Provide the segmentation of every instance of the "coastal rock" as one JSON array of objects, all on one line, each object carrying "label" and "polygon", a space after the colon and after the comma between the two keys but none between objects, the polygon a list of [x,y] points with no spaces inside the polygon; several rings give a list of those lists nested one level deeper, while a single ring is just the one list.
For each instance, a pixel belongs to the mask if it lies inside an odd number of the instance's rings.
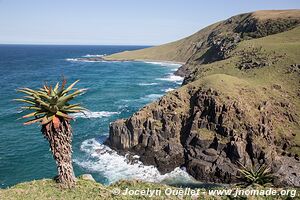
[{"label": "coastal rock", "polygon": [[276,186],[289,185],[296,187],[300,187],[300,173],[299,175],[300,168],[300,164],[299,160],[295,161],[295,160],[296,159],[285,156],[278,156],[277,158],[276,156],[273,166],[273,170],[274,168],[276,178],[274,183]]},{"label": "coastal rock", "polygon": [[83,174],[79,177],[83,180],[87,180],[95,182],[95,180],[91,174]]},{"label": "coastal rock", "polygon": [[235,16],[207,27],[189,37],[173,43],[138,51],[136,55],[134,51],[116,54],[119,59],[131,54],[130,58],[144,59],[145,54],[147,59],[152,58],[146,52],[153,56],[159,54],[158,59],[164,60],[186,61],[177,71],[176,75],[184,76],[182,87],[167,94],[156,101],[147,105],[127,119],[121,119],[111,123],[109,137],[106,142],[110,147],[122,153],[130,152],[139,155],[141,160],[144,164],[156,166],[162,173],[167,173],[178,167],[185,167],[188,173],[200,181],[227,183],[238,182],[240,163],[247,167],[269,164],[276,176],[274,184],[280,186],[299,186],[300,178],[298,174],[300,165],[299,160],[299,143],[295,138],[299,134],[300,126],[298,97],[300,96],[298,69],[296,47],[291,45],[300,39],[295,36],[299,35],[300,10],[286,10],[284,11],[259,11]]},{"label": "coastal rock", "polygon": [[[112,123],[110,127],[110,134],[106,144],[119,151],[128,152],[139,155],[142,162],[147,165],[153,165],[157,167],[161,173],[166,173],[171,171],[177,167],[186,167],[188,173],[197,179],[202,181],[228,183],[233,183],[238,181],[238,171],[239,167],[238,162],[246,166],[259,165],[265,163],[269,163],[278,162],[277,152],[281,147],[282,139],[274,137],[274,127],[277,121],[272,121],[268,116],[271,110],[276,109],[273,103],[262,103],[259,110],[254,105],[240,102],[237,98],[232,98],[228,97],[224,101],[222,92],[209,88],[207,90],[193,84],[189,84],[182,89],[173,91],[151,104],[147,105],[128,119],[122,119]],[[288,167],[283,166],[279,173],[282,177],[276,181],[280,184],[285,183],[291,185],[297,185],[299,180],[298,175],[291,180],[289,172],[285,170]],[[288,158],[290,165],[299,167],[299,162],[294,158]],[[254,110],[252,112],[246,111],[249,106]],[[283,156],[281,160],[285,160],[287,156]],[[283,116],[282,112],[277,114]],[[261,117],[252,117],[257,115]],[[292,144],[285,144],[289,146]]]}]

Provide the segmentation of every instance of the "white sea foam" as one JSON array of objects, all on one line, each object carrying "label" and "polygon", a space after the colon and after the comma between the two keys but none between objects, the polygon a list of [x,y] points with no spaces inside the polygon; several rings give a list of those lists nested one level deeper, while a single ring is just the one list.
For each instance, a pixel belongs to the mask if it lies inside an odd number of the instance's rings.
[{"label": "white sea foam", "polygon": [[156,78],[156,80],[166,81],[173,82],[180,82],[180,84],[183,80],[183,77],[178,76],[173,74],[174,73],[169,73],[168,76],[167,76],[163,78]]},{"label": "white sea foam", "polygon": [[158,83],[153,82],[151,83],[138,83],[138,85],[143,86],[149,86],[154,85],[158,85]]},{"label": "white sea foam", "polygon": [[100,60],[88,60],[81,58],[69,58],[65,59],[66,61],[75,62],[86,62],[90,63],[99,62],[106,62],[108,61]]},{"label": "white sea foam", "polygon": [[178,68],[183,65],[178,63],[164,62],[150,61],[144,61],[144,63],[152,64],[164,66],[169,67],[174,67]]},{"label": "white sea foam", "polygon": [[162,90],[165,92],[169,92],[174,90],[174,88],[169,88]]},{"label": "white sea foam", "polygon": [[85,60],[85,58],[69,58],[65,59],[66,61],[73,62],[80,62],[93,63],[97,62],[106,63],[115,63],[126,62],[130,62],[128,61],[114,61],[100,60],[101,59],[97,60],[89,60],[87,56]]},{"label": "white sea foam", "polygon": [[[124,179],[130,180],[131,179],[136,179],[145,181],[150,182],[163,182],[167,183],[175,180],[179,180],[187,182],[195,182],[193,178],[184,170],[179,168],[174,169],[172,172],[162,175],[160,173],[154,166],[147,166],[143,165],[140,161],[131,162],[124,156],[118,155],[115,151],[111,149],[107,146],[100,143],[94,139],[89,139],[84,141],[81,145],[80,150],[86,153],[87,157],[84,159],[74,159],[74,162],[78,165],[94,173],[99,173],[107,178],[109,183],[113,183],[119,180]],[[136,155],[135,158],[139,158]]]},{"label": "white sea foam", "polygon": [[147,95],[143,97],[140,98],[140,100],[145,101],[153,101],[158,99],[159,98],[163,96],[162,94],[150,94],[148,95]]},{"label": "white sea foam", "polygon": [[76,113],[72,114],[73,117],[78,118],[98,118],[107,117],[117,114],[121,114],[118,112],[109,112],[105,111],[95,112],[88,111],[84,111],[80,113]]},{"label": "white sea foam", "polygon": [[75,62],[81,61],[77,59],[79,58],[68,58],[64,60],[68,61]]},{"label": "white sea foam", "polygon": [[15,110],[15,114],[16,112],[18,114],[23,112],[25,110]]},{"label": "white sea foam", "polygon": [[98,54],[94,55],[92,54],[88,54],[84,56],[81,57],[91,58],[98,57],[102,57],[106,55],[107,54],[103,54],[97,55]]}]

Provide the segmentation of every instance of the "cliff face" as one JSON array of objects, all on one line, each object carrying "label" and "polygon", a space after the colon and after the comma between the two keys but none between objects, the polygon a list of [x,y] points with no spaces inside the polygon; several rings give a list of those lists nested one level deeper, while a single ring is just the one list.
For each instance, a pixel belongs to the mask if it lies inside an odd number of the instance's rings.
[{"label": "cliff face", "polygon": [[156,166],[163,173],[168,172],[179,166],[186,167],[188,173],[197,179],[203,181],[229,183],[238,181],[238,161],[246,166],[268,163],[277,177],[274,184],[300,186],[300,179],[299,175],[300,165],[299,159],[300,133],[299,115],[300,111],[300,73],[299,69],[300,57],[300,29],[297,25],[300,21],[300,10],[295,11],[262,11],[233,17],[225,21],[213,25],[203,30],[205,37],[199,39],[194,43],[193,50],[185,52],[190,56],[185,65],[180,68],[177,73],[186,76],[182,87],[169,93],[157,101],[147,105],[128,119],[121,119],[111,124],[109,137],[106,143],[113,148],[123,152],[131,152],[139,155],[143,163]]},{"label": "cliff face", "polygon": [[[253,89],[247,83],[228,75],[218,74],[205,78],[213,81],[220,82],[228,88],[234,88],[237,96],[230,96],[231,91],[208,88],[205,84],[206,80],[196,81],[166,95],[156,102],[146,106],[129,118],[116,121],[111,125],[108,143],[111,147],[123,151],[130,151],[141,156],[142,163],[156,166],[162,173],[171,172],[175,167],[185,166],[188,172],[198,180],[216,182],[228,183],[237,181],[237,160],[246,166],[272,162],[274,171],[278,171],[279,162],[281,167],[281,180],[291,185],[295,184],[300,185],[299,177],[289,183],[290,175],[299,171],[299,158],[297,154],[289,153],[284,150],[291,144],[292,133],[287,128],[285,137],[276,136],[275,131],[279,123],[289,124],[294,123],[297,116],[292,107],[284,109],[280,102],[267,100],[256,101],[266,92]],[[251,96],[246,100],[243,95]],[[282,166],[283,159],[287,159]],[[280,155],[289,155],[284,158]],[[282,168],[289,169],[288,172]],[[289,113],[288,117],[285,112]]]}]

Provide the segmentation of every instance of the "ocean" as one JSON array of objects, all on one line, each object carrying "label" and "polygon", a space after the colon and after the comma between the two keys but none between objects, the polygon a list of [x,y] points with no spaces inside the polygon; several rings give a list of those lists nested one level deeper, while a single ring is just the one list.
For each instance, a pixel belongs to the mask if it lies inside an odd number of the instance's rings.
[{"label": "ocean", "polygon": [[122,179],[137,179],[155,182],[176,182],[176,180],[192,180],[183,169],[177,168],[169,174],[161,175],[154,166],[145,166],[141,163],[130,164],[126,158],[119,155],[103,144],[108,135],[109,129],[109,123],[121,118],[127,118],[148,103],[154,101],[166,93],[180,86],[182,78],[172,74],[181,65],[168,63],[127,61],[126,62],[108,61],[87,62],[80,59],[86,57],[96,57],[123,51],[144,48],[144,46],[100,46],[26,45],[0,45],[0,129],[0,187],[4,188],[21,182],[44,178],[53,178],[56,174],[56,165],[49,150],[48,142],[43,137],[40,131],[41,127],[37,125],[24,126],[19,119],[24,113],[18,108],[22,105],[11,100],[23,96],[15,91],[19,87],[39,88],[43,83],[53,84],[65,77],[69,84],[80,78],[77,87],[89,89],[86,93],[78,98],[75,102],[80,102],[90,111],[85,114],[76,114],[75,119],[72,123],[73,131],[73,164],[76,176],[86,173],[92,174],[96,181],[107,185]]}]

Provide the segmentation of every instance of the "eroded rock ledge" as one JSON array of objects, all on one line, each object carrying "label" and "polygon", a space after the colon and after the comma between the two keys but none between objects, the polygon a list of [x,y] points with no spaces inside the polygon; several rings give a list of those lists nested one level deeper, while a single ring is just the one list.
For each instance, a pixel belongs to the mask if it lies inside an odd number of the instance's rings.
[{"label": "eroded rock ledge", "polygon": [[[299,95],[299,77],[297,77],[298,54],[290,44],[297,43],[298,28],[300,21],[299,10],[288,10],[284,11],[259,11],[235,16],[207,27],[189,37],[183,39],[173,43],[138,51],[120,53],[108,58],[124,60],[129,57],[133,59],[156,58],[163,60],[177,60],[187,62],[177,70],[176,75],[185,76],[182,87],[169,93],[157,101],[146,106],[129,118],[118,120],[110,125],[110,135],[106,142],[111,147],[122,153],[129,152],[140,155],[140,160],[145,164],[154,165],[163,173],[169,172],[179,166],[185,167],[190,175],[201,181],[212,182],[230,183],[238,181],[238,161],[246,166],[257,165],[264,163],[269,164],[276,176],[275,185],[300,187],[300,165],[298,152],[299,144],[295,138],[300,133],[299,112],[299,103],[297,99]],[[290,33],[285,35],[269,36],[281,32]],[[274,39],[274,44],[267,41]]]},{"label": "eroded rock ledge", "polygon": [[[238,96],[232,97],[228,96],[224,92],[205,87],[197,86],[193,83],[187,85],[176,91],[172,92],[151,104],[147,105],[128,119],[122,119],[112,123],[110,127],[110,134],[106,143],[113,148],[123,152],[130,152],[140,155],[141,161],[145,164],[156,166],[162,173],[169,172],[179,166],[184,166],[189,174],[201,181],[231,183],[237,181],[238,171],[237,161],[247,166],[271,162],[272,170],[277,172],[276,184],[282,185],[284,184],[296,186],[300,186],[299,169],[299,155],[285,154],[284,149],[291,145],[288,137],[282,138],[277,137],[274,131],[277,121],[271,119],[283,119],[292,122],[296,117],[291,106],[289,110],[290,118],[281,112],[280,104],[268,101],[252,102],[257,92],[246,87],[241,87],[235,91]],[[215,75],[212,80],[222,79],[224,85],[231,84],[232,80],[228,83],[221,76]],[[241,98],[242,95],[253,95],[244,102],[245,98]],[[233,85],[227,86],[234,89]]]}]

